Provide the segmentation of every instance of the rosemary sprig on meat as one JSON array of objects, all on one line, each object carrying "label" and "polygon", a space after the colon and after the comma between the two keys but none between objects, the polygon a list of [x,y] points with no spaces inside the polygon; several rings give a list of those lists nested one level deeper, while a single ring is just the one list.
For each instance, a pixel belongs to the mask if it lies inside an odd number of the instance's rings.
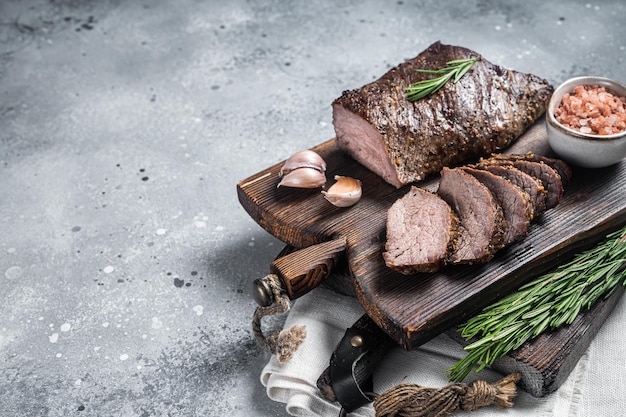
[{"label": "rosemary sprig on meat", "polygon": [[525,285],[516,292],[491,305],[465,323],[460,326],[460,334],[468,341],[475,337],[479,339],[464,348],[470,353],[446,371],[450,380],[461,381],[475,368],[477,373],[497,360],[547,330],[554,329],[571,323],[581,311],[587,310],[598,300],[609,297],[618,286],[626,287],[626,226],[620,230],[609,234],[604,241],[595,247],[580,254],[569,262]]},{"label": "rosemary sprig on meat", "polygon": [[416,101],[436,92],[452,79],[453,83],[457,83],[463,76],[480,58],[467,58],[448,61],[445,67],[437,70],[416,69],[417,72],[437,75],[442,74],[438,77],[419,81],[412,84],[408,87],[404,89],[407,94],[408,101]]}]

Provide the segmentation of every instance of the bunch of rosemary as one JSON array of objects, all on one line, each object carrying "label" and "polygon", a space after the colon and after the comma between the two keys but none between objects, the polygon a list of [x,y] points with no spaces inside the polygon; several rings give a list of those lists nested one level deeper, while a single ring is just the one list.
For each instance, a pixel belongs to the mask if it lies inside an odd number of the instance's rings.
[{"label": "bunch of rosemary", "polygon": [[434,93],[444,86],[447,82],[451,80],[456,84],[465,74],[480,58],[467,58],[448,61],[445,67],[437,70],[418,69],[415,71],[422,73],[438,75],[440,76],[431,79],[427,79],[416,82],[403,90],[407,93],[408,101],[416,101],[429,95]]},{"label": "bunch of rosemary", "polygon": [[601,244],[576,256],[571,261],[523,286],[517,291],[486,308],[479,314],[460,326],[460,331],[463,338],[468,341],[476,337],[480,339],[464,347],[469,353],[447,371],[450,380],[461,381],[475,368],[477,373],[500,358],[549,329],[555,329],[572,322],[581,311],[587,310],[598,300],[609,297],[618,286],[626,286],[626,227],[608,235]]}]

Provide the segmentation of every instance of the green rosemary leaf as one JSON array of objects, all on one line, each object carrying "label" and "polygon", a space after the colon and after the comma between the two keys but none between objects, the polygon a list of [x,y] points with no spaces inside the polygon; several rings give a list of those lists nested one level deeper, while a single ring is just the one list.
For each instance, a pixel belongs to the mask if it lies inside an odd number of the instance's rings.
[{"label": "green rosemary leaf", "polygon": [[503,339],[517,331],[518,331],[523,323],[520,322],[517,324],[509,327],[498,334],[494,336],[492,336],[490,341],[497,341]]},{"label": "green rosemary leaf", "polygon": [[465,347],[467,355],[446,371],[451,381],[461,381],[474,369],[479,372],[513,350],[550,329],[555,329],[573,322],[581,311],[590,309],[597,301],[609,297],[617,287],[626,287],[626,226],[608,235],[603,242],[588,250],[575,256],[572,260],[526,284],[517,291],[494,303],[459,327],[461,336],[472,343]]},{"label": "green rosemary leaf", "polygon": [[477,372],[479,372],[483,370],[487,365],[488,364],[484,362],[482,363],[481,363],[477,370]]},{"label": "green rosemary leaf", "polygon": [[410,101],[415,101],[428,96],[436,92],[452,79],[456,84],[480,58],[468,58],[466,59],[459,59],[448,61],[445,67],[436,70],[420,69],[415,70],[420,73],[435,75],[443,74],[438,77],[432,79],[422,80],[412,84],[403,90],[407,93],[407,99]]},{"label": "green rosemary leaf", "polygon": [[453,82],[456,83],[459,81],[462,76],[464,76],[467,71],[473,66],[474,62],[467,62],[469,63],[462,64],[461,68],[455,74]]},{"label": "green rosemary leaf", "polygon": [[[538,324],[534,326],[533,325],[534,329],[532,332],[532,336],[533,338],[538,336],[544,332],[548,327],[550,325],[551,319],[551,318],[547,311],[546,313],[543,317],[542,315],[542,320],[538,322]],[[519,344],[519,345],[523,344],[523,340]],[[507,353],[506,351],[505,354]]]},{"label": "green rosemary leaf", "polygon": [[418,69],[416,69],[416,72],[424,73],[429,74],[438,74],[447,73],[448,71],[447,67],[436,70]]},{"label": "green rosemary leaf", "polygon": [[464,58],[460,58],[462,59],[457,59],[448,61],[447,64],[447,65],[464,64],[468,62],[473,61],[473,62],[477,61],[477,58],[468,59]]},{"label": "green rosemary leaf", "polygon": [[490,337],[484,337],[471,344],[466,346],[464,349],[468,351],[471,351],[476,349],[484,345],[486,345],[492,341]]},{"label": "green rosemary leaf", "polygon": [[525,314],[520,319],[525,320],[536,317],[536,316],[540,315],[545,312],[550,310],[551,306],[549,305],[544,305]]}]

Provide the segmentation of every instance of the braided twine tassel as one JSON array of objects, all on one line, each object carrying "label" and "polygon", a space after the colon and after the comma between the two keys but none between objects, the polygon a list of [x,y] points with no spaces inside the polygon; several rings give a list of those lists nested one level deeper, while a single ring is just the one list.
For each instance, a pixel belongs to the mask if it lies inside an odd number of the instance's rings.
[{"label": "braided twine tassel", "polygon": [[376,417],[446,417],[459,410],[472,411],[485,406],[495,405],[500,408],[508,408],[513,406],[513,399],[516,395],[516,383],[522,375],[515,373],[507,376],[493,384],[481,380],[475,381],[470,384],[460,383],[455,383],[440,389],[423,387],[411,384],[402,384],[390,389],[376,398],[373,405]]},{"label": "braided twine tassel", "polygon": [[261,327],[261,319],[268,316],[285,313],[289,311],[290,307],[290,301],[286,294],[282,293],[280,289],[280,284],[276,281],[278,278],[272,275],[268,275],[269,282],[274,298],[274,303],[266,307],[259,306],[255,311],[252,323],[254,334],[258,344],[263,348],[276,355],[278,361],[282,363],[289,362],[298,348],[304,340],[306,336],[306,329],[302,326],[292,326],[291,328],[272,333],[266,337],[263,333]]}]

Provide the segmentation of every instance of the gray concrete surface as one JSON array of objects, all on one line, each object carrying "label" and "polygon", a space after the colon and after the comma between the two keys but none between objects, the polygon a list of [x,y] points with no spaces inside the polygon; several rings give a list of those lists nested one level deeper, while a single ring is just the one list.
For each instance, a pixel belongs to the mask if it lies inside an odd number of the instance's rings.
[{"label": "gray concrete surface", "polygon": [[437,40],[470,47],[497,64],[543,76],[555,84],[577,74],[603,75],[626,81],[626,7],[622,1],[391,1],[236,1],[1,0],[0,15],[0,416],[283,416],[285,408],[268,400],[257,377],[269,356],[256,346],[250,327],[253,305],[250,280],[263,275],[283,245],[254,223],[237,203],[236,182],[303,149],[333,137],[330,103],[343,90],[360,86]]}]

